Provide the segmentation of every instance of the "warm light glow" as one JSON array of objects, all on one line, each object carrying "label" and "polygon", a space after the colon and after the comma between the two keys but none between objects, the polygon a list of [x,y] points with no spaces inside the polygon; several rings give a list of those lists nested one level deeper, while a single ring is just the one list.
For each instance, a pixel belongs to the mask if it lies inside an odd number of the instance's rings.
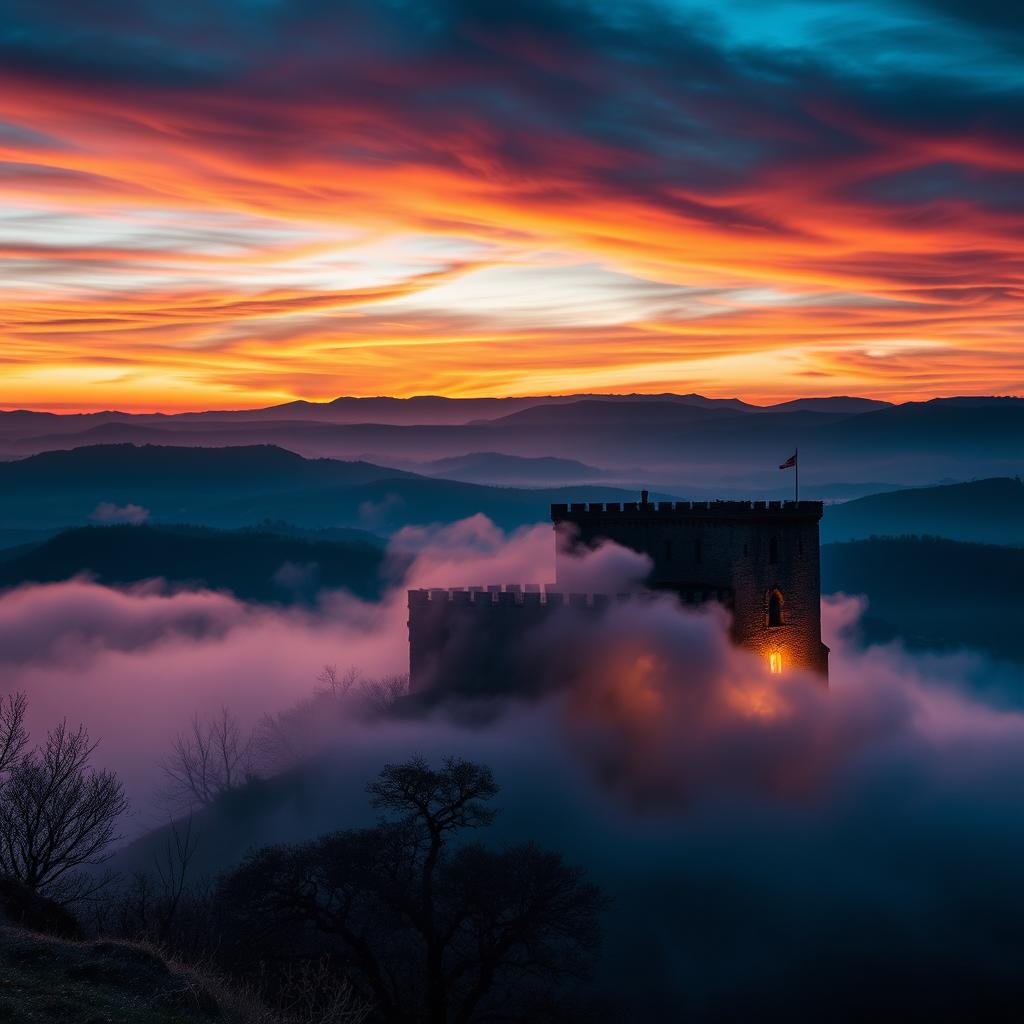
[{"label": "warm light glow", "polygon": [[772,651],[769,656],[769,666],[771,674],[782,674],[782,656],[780,651]]},{"label": "warm light glow", "polygon": [[751,676],[726,686],[725,693],[727,704],[732,710],[746,718],[772,720],[786,713],[788,708],[775,683],[760,683],[756,677]]}]

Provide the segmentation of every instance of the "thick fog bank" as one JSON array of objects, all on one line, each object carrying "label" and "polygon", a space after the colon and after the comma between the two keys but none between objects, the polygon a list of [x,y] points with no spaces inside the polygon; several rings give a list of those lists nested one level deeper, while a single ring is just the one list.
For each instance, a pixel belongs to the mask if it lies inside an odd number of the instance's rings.
[{"label": "thick fog bank", "polygon": [[[998,1001],[1019,995],[1018,966],[1024,953],[1024,895],[1017,881],[1024,852],[1024,719],[1021,675],[970,654],[918,657],[894,645],[861,649],[851,640],[862,605],[856,598],[836,597],[825,602],[826,641],[832,646],[831,686],[796,673],[771,676],[759,659],[729,646],[724,612],[686,612],[668,599],[614,606],[599,620],[548,630],[531,641],[549,647],[551,661],[572,667],[573,684],[535,700],[510,698],[470,716],[462,704],[442,704],[419,716],[370,720],[339,705],[305,734],[310,760],[202,815],[203,864],[224,867],[252,844],[292,840],[372,820],[363,786],[386,761],[459,755],[490,764],[502,786],[500,818],[487,840],[533,838],[586,866],[612,897],[602,963],[595,981],[625,1020],[809,1014],[851,1020],[885,1008],[906,1018],[994,1017]],[[193,710],[212,711],[227,703],[248,723],[308,696],[321,664],[358,665],[368,676],[405,669],[405,586],[549,579],[551,535],[547,527],[506,536],[479,518],[438,531],[404,531],[394,550],[415,557],[409,574],[379,606],[328,593],[313,611],[268,610],[212,593],[168,592],[159,584],[120,592],[82,581],[16,590],[0,597],[0,662],[5,688],[27,691],[36,729],[66,715],[102,739],[97,760],[124,774],[141,815],[161,756]],[[625,585],[641,568],[630,553],[605,548],[580,562],[581,580],[595,587]]]}]

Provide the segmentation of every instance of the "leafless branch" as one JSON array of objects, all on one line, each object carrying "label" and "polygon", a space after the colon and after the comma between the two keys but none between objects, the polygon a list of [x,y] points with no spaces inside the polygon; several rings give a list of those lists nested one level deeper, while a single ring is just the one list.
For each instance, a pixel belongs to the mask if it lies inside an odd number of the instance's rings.
[{"label": "leafless branch", "polygon": [[13,876],[31,888],[66,900],[86,898],[103,882],[80,884],[74,878],[75,869],[101,864],[108,858],[107,849],[118,837],[115,832],[117,818],[128,808],[121,783],[113,772],[95,770],[88,764],[95,747],[83,725],[72,731],[64,721],[48,733],[45,744],[17,760],[0,790],[0,871]]},{"label": "leafless branch", "polygon": [[240,786],[252,776],[253,738],[243,737],[239,723],[225,706],[219,713],[205,722],[194,713],[187,733],[177,735],[171,754],[159,763],[168,780],[166,796],[173,805],[182,805],[186,808],[209,805],[221,794]]},{"label": "leafless branch", "polygon": [[27,709],[27,699],[25,693],[12,693],[0,699],[0,780],[2,780],[20,758],[29,740],[28,733],[24,723]]}]

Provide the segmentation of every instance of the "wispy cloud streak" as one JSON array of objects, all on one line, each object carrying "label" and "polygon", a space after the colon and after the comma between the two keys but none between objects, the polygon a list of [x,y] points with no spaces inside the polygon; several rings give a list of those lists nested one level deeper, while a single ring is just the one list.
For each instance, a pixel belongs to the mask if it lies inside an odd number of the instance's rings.
[{"label": "wispy cloud streak", "polygon": [[[798,3],[767,17],[739,9],[715,15],[696,5],[639,5],[628,18],[585,3],[539,0],[509,8],[466,2],[326,5],[306,3],[187,9],[171,20],[154,3],[110,10],[100,22],[65,4],[15,5],[0,46],[0,268],[3,272],[5,403],[194,407],[230,392],[239,404],[346,393],[505,393],[525,391],[683,386],[769,399],[834,388],[898,397],[1024,388],[1019,346],[1024,258],[1024,140],[1019,129],[1024,85],[1012,59],[1017,37],[951,5],[865,8],[853,35],[839,5]],[[524,322],[512,309],[527,270],[563,285],[560,314]],[[593,301],[615,283],[615,313]],[[359,358],[339,367],[338,355],[355,349]]]}]

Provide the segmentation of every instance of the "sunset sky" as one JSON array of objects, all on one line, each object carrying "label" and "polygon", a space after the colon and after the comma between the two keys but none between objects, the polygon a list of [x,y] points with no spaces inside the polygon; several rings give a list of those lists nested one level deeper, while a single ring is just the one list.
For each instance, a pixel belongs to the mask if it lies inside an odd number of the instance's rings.
[{"label": "sunset sky", "polygon": [[852,393],[890,399],[1024,392],[1024,26],[1014,4],[985,0],[647,2],[330,0],[0,0],[0,408],[153,410],[240,407],[349,395],[440,393],[453,396],[676,390],[768,402],[802,395]]}]

